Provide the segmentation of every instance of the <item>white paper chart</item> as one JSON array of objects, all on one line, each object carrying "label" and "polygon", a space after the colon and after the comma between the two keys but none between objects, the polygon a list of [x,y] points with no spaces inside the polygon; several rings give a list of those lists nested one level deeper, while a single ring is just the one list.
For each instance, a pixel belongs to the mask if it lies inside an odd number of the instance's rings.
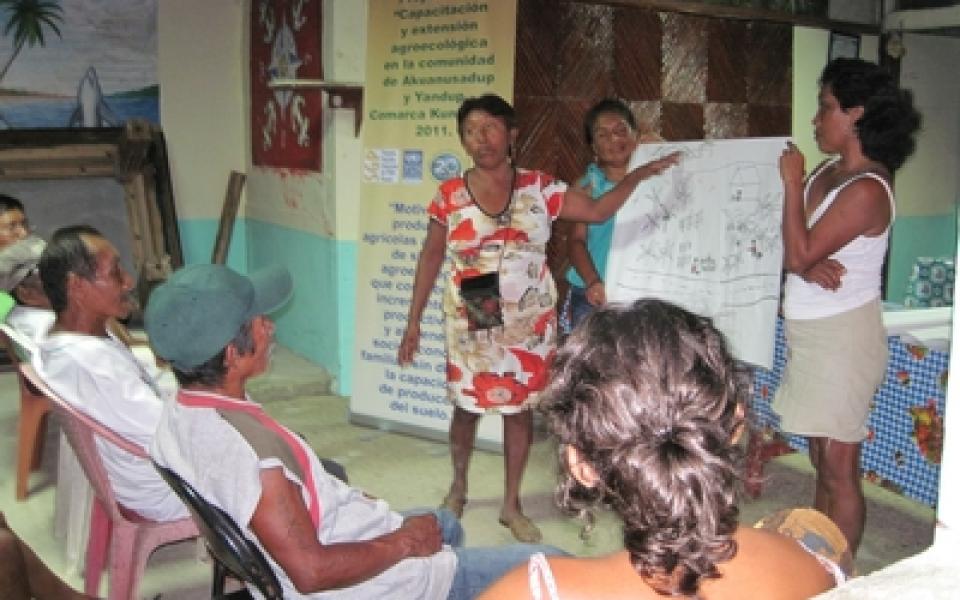
[{"label": "white paper chart", "polygon": [[631,159],[631,168],[678,150],[682,153],[681,163],[662,174],[642,182],[616,216],[614,234],[605,276],[609,301],[625,303],[648,296],[668,300],[697,313],[712,317],[716,326],[725,334],[737,359],[770,369],[773,362],[776,315],[780,296],[782,257],[781,222],[783,191],[777,162],[788,138],[753,138],[640,145]]}]

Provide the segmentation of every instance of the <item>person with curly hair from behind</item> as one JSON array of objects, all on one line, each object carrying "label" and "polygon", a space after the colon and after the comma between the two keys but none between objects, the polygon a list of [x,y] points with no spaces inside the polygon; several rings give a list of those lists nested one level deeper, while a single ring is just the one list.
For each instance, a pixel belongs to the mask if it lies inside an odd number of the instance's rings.
[{"label": "person with curly hair from behind", "polygon": [[591,507],[602,505],[614,510],[623,522],[624,550],[598,558],[532,558],[526,569],[515,569],[488,590],[480,599],[512,598],[591,599],[684,597],[711,600],[752,598],[779,599],[808,598],[835,586],[846,577],[836,563],[817,552],[829,533],[843,545],[843,537],[829,519],[809,509],[801,509],[815,527],[791,535],[739,525],[736,497],[740,451],[735,442],[743,427],[747,378],[738,370],[724,340],[711,321],[664,301],[645,299],[628,306],[604,306],[591,315],[559,351],[541,409],[558,443],[561,477],[556,499],[565,512],[580,515],[592,523]]}]

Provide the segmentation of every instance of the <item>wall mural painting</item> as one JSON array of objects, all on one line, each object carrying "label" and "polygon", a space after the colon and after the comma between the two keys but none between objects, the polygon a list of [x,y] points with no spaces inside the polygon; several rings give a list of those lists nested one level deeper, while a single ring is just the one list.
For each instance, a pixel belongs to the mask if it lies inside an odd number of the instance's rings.
[{"label": "wall mural painting", "polygon": [[319,89],[287,88],[270,88],[268,84],[272,79],[318,79],[322,77],[321,38],[322,0],[255,0],[251,5],[251,115],[253,164],[260,166],[321,170],[321,124],[322,94]]},{"label": "wall mural painting", "polygon": [[21,128],[119,127],[128,119],[139,118],[159,124],[159,90],[157,75],[157,0],[0,0],[0,129]]}]

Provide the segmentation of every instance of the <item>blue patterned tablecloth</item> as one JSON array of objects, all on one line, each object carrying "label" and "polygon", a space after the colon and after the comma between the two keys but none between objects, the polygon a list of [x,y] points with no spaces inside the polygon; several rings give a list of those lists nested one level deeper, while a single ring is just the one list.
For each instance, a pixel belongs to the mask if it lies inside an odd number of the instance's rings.
[{"label": "blue patterned tablecloth", "polygon": [[[890,356],[886,379],[874,398],[868,424],[869,436],[862,446],[861,467],[866,479],[933,507],[937,500],[949,354],[903,343],[899,337],[889,337]],[[756,369],[754,379],[753,415],[757,426],[768,432],[779,432],[779,417],[770,406],[785,364],[785,346],[782,318],[777,323],[774,366],[772,370]],[[793,448],[806,450],[806,439],[801,437],[785,434],[785,438]]]}]

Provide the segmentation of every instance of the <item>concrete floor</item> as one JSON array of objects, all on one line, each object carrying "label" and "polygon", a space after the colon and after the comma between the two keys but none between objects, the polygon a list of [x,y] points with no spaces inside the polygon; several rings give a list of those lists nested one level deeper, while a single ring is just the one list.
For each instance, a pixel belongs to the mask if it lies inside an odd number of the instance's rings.
[{"label": "concrete floor", "polygon": [[[347,468],[352,484],[388,500],[397,510],[436,505],[446,492],[451,472],[446,445],[401,435],[348,424],[348,399],[329,394],[329,377],[322,369],[284,349],[278,347],[272,371],[250,384],[251,396],[264,404],[271,416],[305,436],[320,455],[336,459]],[[31,494],[24,503],[14,501],[14,468],[19,391],[13,373],[2,373],[0,379],[0,505],[10,525],[56,571],[77,588],[82,587],[81,575],[67,566],[62,542],[53,535],[57,442],[56,424],[48,428],[43,468],[31,477]],[[858,572],[866,574],[930,546],[933,538],[934,510],[867,483],[868,509],[866,531],[857,562]],[[621,548],[619,525],[610,514],[599,514],[597,526],[589,540],[580,540],[580,524],[561,515],[552,503],[552,491],[556,478],[555,447],[541,434],[533,447],[524,483],[525,512],[539,524],[545,541],[578,555],[599,555]],[[209,598],[210,566],[198,559],[197,544],[185,543],[161,548],[151,557],[141,588],[140,597],[189,600]],[[513,538],[497,521],[503,473],[501,455],[477,451],[471,467],[469,501],[463,519],[469,546],[509,544]],[[812,496],[812,473],[805,455],[793,454],[773,460],[766,468],[767,481],[762,498],[742,502],[742,522],[750,522],[781,508],[809,503]],[[106,577],[100,592],[106,595]]]}]

